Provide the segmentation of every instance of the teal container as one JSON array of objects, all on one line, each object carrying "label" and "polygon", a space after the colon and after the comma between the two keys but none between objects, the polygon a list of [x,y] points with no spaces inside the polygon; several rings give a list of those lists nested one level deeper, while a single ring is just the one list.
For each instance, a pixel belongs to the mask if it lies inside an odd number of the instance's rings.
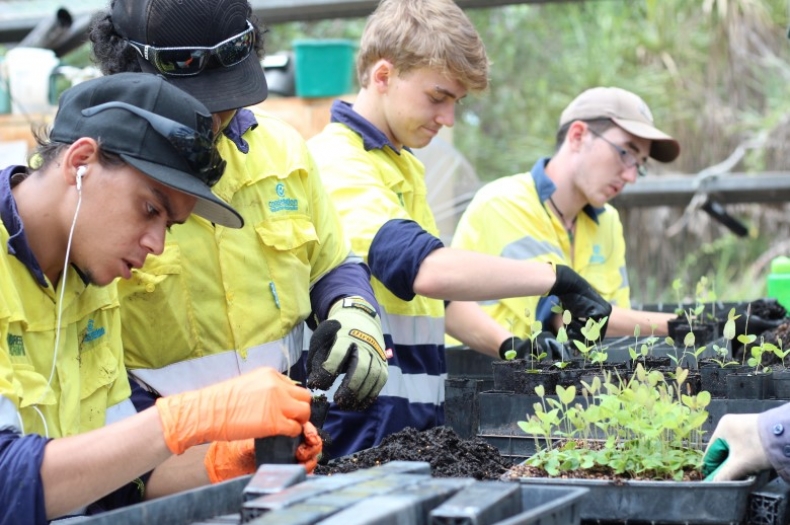
[{"label": "teal container", "polygon": [[331,97],[351,93],[353,85],[354,59],[356,48],[356,43],[350,40],[338,39],[317,39],[313,40],[297,40],[293,41],[295,68],[295,91],[297,96],[307,98],[316,98]]},{"label": "teal container", "polygon": [[4,62],[4,57],[0,57],[0,114],[9,114],[11,111],[11,102],[9,86],[6,70]]},{"label": "teal container", "polygon": [[783,306],[787,309],[790,309],[790,258],[784,256],[780,256],[773,259],[770,266],[770,272],[767,278],[767,296],[776,299]]}]

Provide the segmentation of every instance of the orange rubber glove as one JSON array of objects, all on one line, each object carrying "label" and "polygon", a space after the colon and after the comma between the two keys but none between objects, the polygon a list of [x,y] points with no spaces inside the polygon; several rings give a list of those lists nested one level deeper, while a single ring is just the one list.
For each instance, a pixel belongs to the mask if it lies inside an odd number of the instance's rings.
[{"label": "orange rubber glove", "polygon": [[195,445],[215,441],[232,441],[276,435],[298,436],[302,431],[303,425],[309,420],[311,395],[309,391],[297,385],[274,369],[263,367],[249,373],[197,390],[160,398],[156,402],[163,428],[165,443],[174,454],[181,454],[188,448]]},{"label": "orange rubber glove", "polygon": [[216,483],[256,472],[256,464],[254,438],[237,441],[218,441],[211,444],[204,459],[204,464],[211,483]]},{"label": "orange rubber glove", "polygon": [[315,426],[308,421],[304,426],[303,432],[304,440],[298,447],[295,455],[298,462],[304,466],[308,474],[312,473],[316,467],[322,451],[323,442]]}]

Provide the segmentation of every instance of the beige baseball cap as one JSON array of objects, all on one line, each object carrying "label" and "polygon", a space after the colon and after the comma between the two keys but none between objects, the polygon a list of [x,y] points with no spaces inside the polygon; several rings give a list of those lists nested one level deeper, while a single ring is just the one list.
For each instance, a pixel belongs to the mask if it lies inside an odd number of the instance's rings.
[{"label": "beige baseball cap", "polygon": [[567,124],[576,120],[590,120],[602,118],[608,118],[624,130],[632,135],[652,141],[649,156],[661,162],[670,162],[677,158],[680,152],[679,143],[674,139],[654,126],[653,117],[647,104],[638,96],[628,91],[615,87],[596,87],[585,91],[575,98],[560,116],[560,128]]}]

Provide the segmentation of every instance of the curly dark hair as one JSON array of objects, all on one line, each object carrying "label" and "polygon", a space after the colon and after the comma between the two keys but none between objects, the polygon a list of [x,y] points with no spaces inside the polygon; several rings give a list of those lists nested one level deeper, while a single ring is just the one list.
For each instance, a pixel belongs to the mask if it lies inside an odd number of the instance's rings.
[{"label": "curly dark hair", "polygon": [[[122,72],[140,72],[141,68],[138,62],[138,53],[126,40],[116,32],[112,21],[111,12],[116,0],[112,0],[109,9],[95,13],[91,18],[88,35],[92,45],[92,59],[104,75],[109,75]],[[255,53],[261,60],[265,53],[263,36],[267,31],[264,27],[262,31],[257,18],[253,15],[251,6],[247,3],[247,19],[252,23],[255,36]]]}]

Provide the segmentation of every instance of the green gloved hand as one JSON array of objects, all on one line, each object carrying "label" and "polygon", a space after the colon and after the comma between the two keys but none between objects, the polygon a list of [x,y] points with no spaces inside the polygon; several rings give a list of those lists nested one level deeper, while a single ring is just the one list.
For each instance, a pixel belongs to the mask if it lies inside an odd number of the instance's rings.
[{"label": "green gloved hand", "polygon": [[342,409],[363,410],[373,403],[386,382],[388,374],[383,335],[380,320],[374,308],[361,297],[353,296],[339,300],[331,307],[327,320],[319,324],[311,338],[307,363],[307,387],[327,391],[342,372],[346,374],[334,396],[334,402]]},{"label": "green gloved hand", "polygon": [[703,465],[702,472],[704,477],[704,481],[712,481],[716,475],[723,466],[728,457],[730,452],[728,443],[723,438],[718,438],[708,445],[703,458]]}]

